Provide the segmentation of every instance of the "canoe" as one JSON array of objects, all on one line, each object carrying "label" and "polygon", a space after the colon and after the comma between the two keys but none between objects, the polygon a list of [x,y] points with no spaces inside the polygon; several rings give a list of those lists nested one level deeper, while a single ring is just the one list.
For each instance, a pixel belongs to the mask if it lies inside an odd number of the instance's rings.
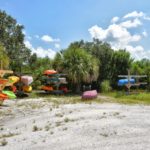
[{"label": "canoe", "polygon": [[6,79],[2,79],[1,77],[0,82],[0,84],[5,84],[9,81]]},{"label": "canoe", "polygon": [[118,86],[122,86],[128,84],[129,81],[132,85],[133,84],[135,83],[135,79],[130,79],[128,82],[128,79],[122,79],[118,80]]},{"label": "canoe", "polygon": [[42,86],[42,88],[40,89],[47,91],[53,91],[53,87],[49,86]]},{"label": "canoe", "polygon": [[33,77],[31,76],[21,76],[21,81],[26,85],[30,85],[33,81]]},{"label": "canoe", "polygon": [[25,86],[27,85],[23,86],[23,91],[26,92],[31,92],[32,90],[32,86]]},{"label": "canoe", "polygon": [[13,84],[17,83],[19,81],[19,77],[15,76],[9,76],[8,78],[10,83],[11,82]]},{"label": "canoe", "polygon": [[97,97],[97,91],[95,90],[90,90],[92,91],[87,91],[83,92],[82,97],[82,99],[93,99]]},{"label": "canoe", "polygon": [[3,93],[0,93],[0,100],[8,99],[8,95]]},{"label": "canoe", "polygon": [[7,91],[3,90],[2,93],[7,95],[9,97],[7,98],[14,99],[16,98],[16,95],[11,91]]},{"label": "canoe", "polygon": [[45,70],[43,74],[46,75],[56,74],[58,72],[54,70]]}]

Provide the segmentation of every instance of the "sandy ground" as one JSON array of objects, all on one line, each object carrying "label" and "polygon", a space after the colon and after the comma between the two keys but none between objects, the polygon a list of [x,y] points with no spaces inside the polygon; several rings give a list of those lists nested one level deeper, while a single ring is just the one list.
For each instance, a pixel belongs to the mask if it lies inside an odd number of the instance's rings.
[{"label": "sandy ground", "polygon": [[25,99],[27,100],[10,101],[6,101],[4,106],[0,108],[0,150],[150,150],[150,106],[136,105],[132,106],[116,104],[107,103],[101,104],[98,103],[84,104],[79,103],[75,104],[64,104],[58,105],[48,102],[43,99]]}]

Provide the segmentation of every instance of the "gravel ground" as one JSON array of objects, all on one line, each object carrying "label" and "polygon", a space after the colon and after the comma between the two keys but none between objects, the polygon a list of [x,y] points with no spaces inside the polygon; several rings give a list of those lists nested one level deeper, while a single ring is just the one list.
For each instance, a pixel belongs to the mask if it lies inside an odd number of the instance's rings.
[{"label": "gravel ground", "polygon": [[28,99],[24,100],[20,100],[16,102],[12,101],[6,101],[4,106],[0,108],[0,150],[58,150],[150,150],[150,106],[136,105],[132,106],[108,103],[101,104],[97,103],[85,104],[81,103],[73,104],[64,104],[58,105],[50,103],[43,99]]}]

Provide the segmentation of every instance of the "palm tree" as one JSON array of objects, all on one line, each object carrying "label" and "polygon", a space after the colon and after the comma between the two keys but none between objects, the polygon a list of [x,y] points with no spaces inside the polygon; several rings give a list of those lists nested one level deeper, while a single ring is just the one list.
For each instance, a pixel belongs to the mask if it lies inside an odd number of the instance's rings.
[{"label": "palm tree", "polygon": [[98,60],[92,57],[92,55],[91,55],[84,50],[84,49],[76,47],[77,46],[70,46],[68,49],[63,52],[63,57],[62,55],[63,63],[63,67],[65,72],[68,76],[68,77],[73,84],[75,84],[76,88],[76,92],[78,92],[79,94],[80,90],[81,82],[90,82],[97,79],[99,70],[98,69]]}]

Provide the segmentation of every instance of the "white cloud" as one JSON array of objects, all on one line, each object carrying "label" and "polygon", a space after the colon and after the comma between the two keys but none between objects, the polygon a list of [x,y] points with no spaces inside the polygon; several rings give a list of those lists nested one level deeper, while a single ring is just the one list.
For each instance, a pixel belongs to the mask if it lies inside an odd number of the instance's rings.
[{"label": "white cloud", "polygon": [[130,45],[128,45],[125,47],[127,51],[131,53],[131,55],[135,60],[139,60],[144,58],[149,59],[150,59],[150,50],[146,50],[148,51],[144,50],[144,48],[143,47],[139,45],[134,47]]},{"label": "white cloud", "polygon": [[142,32],[142,33],[144,37],[147,37],[148,35],[149,34],[145,31]]},{"label": "white cloud", "polygon": [[131,18],[142,18],[146,20],[149,20],[150,22],[150,17],[145,14],[146,13],[134,11],[132,12],[127,14],[123,17],[124,19]]},{"label": "white cloud", "polygon": [[41,37],[41,41],[42,40],[45,42],[60,42],[60,39],[55,39],[48,35],[44,35]]},{"label": "white cloud", "polygon": [[53,42],[53,38],[51,36],[45,35],[41,37],[41,41],[42,40],[46,42]]},{"label": "white cloud", "polygon": [[25,46],[31,50],[33,52],[31,53],[36,53],[38,57],[42,57],[43,58],[47,56],[52,59],[55,57],[56,53],[57,52],[53,50],[49,48],[50,49],[45,49],[41,47],[34,48],[30,42],[28,41],[24,41]]},{"label": "white cloud", "polygon": [[111,23],[115,23],[119,21],[119,17],[115,16],[117,17],[113,17],[111,21]]},{"label": "white cloud", "polygon": [[129,28],[134,28],[139,26],[143,24],[142,23],[139,19],[135,18],[137,19],[132,20],[134,21],[130,20],[126,20],[128,21],[123,22],[120,24],[122,27]]},{"label": "white cloud", "polygon": [[136,42],[140,40],[141,38],[141,36],[139,35],[131,35],[129,31],[128,33],[128,30],[120,25],[114,24],[110,25],[107,29],[101,29],[103,28],[99,27],[96,25],[90,28],[89,31],[92,37],[92,38],[96,38],[103,41],[110,42],[112,46],[114,46],[118,48],[120,48],[124,47],[130,43],[132,42]]},{"label": "white cloud", "polygon": [[[109,42],[113,49],[117,50],[120,49],[125,49],[130,52],[132,57],[136,59],[139,59],[146,58],[150,59],[150,50],[144,50],[144,48],[140,45],[136,45],[143,37],[147,37],[148,35],[146,31],[144,31],[138,34],[139,33],[131,34],[131,33],[129,29],[134,28],[138,29],[138,27],[143,25],[142,20],[143,19],[144,19],[148,20],[149,18],[147,15],[142,12],[139,12],[135,11],[133,12],[128,14],[123,17],[124,18],[119,19],[119,22],[117,22],[118,20],[116,17],[112,18],[111,23],[113,24],[111,24],[106,28],[105,29],[97,25],[95,25],[88,29],[89,32],[92,38],[95,38],[105,42]],[[130,20],[128,20],[120,22],[120,20],[123,20],[128,18],[129,19],[130,17]],[[137,46],[133,46],[133,44],[135,45]]]},{"label": "white cloud", "polygon": [[30,49],[32,50],[33,49],[32,45],[29,41],[25,40],[27,41],[24,41],[25,46]]},{"label": "white cloud", "polygon": [[25,35],[26,35],[26,31],[24,30],[21,32]]},{"label": "white cloud", "polygon": [[142,12],[133,11],[133,12],[127,14],[122,18],[136,18],[143,17],[145,14]]},{"label": "white cloud", "polygon": [[47,56],[52,59],[55,57],[56,53],[54,50],[50,49],[45,49],[41,47],[37,47],[37,48],[32,50],[32,52],[37,54],[38,57],[42,57],[43,58]]},{"label": "white cloud", "polygon": [[59,49],[60,48],[60,44],[56,43],[58,44],[55,44],[55,48]]}]

